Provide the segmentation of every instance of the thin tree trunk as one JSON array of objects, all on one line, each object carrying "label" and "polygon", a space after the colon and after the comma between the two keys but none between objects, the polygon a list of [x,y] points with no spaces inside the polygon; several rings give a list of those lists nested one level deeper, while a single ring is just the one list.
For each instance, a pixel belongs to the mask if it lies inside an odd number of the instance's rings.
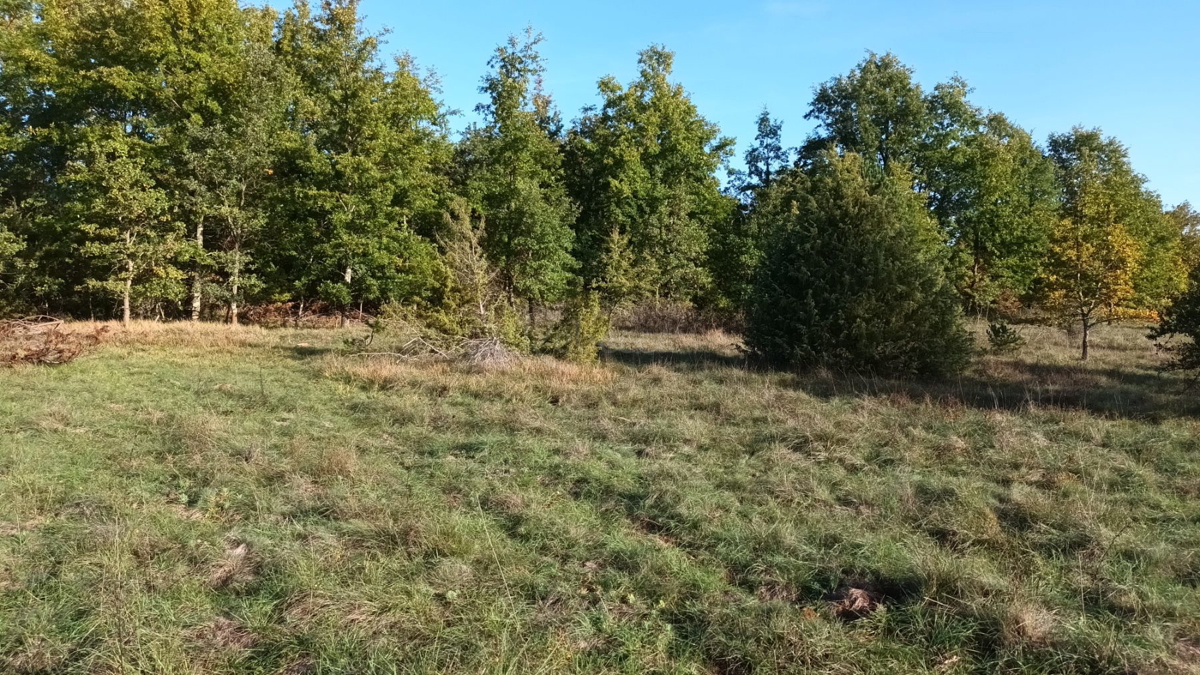
[{"label": "thin tree trunk", "polygon": [[126,278],[123,294],[123,307],[122,322],[124,327],[128,328],[131,320],[131,299],[133,272],[133,264],[131,260],[127,262],[127,280]]},{"label": "thin tree trunk", "polygon": [[1082,349],[1081,360],[1087,361],[1089,356],[1089,330],[1090,328],[1088,319],[1085,316],[1082,321]]},{"label": "thin tree trunk", "polygon": [[128,328],[131,320],[131,304],[132,284],[134,273],[134,264],[133,260],[130,256],[132,247],[132,235],[127,231],[125,235],[126,245],[126,272],[127,276],[123,291],[123,305],[122,322],[124,327]]},{"label": "thin tree trunk", "polygon": [[240,251],[235,248],[234,260],[234,264],[231,276],[231,295],[229,309],[229,321],[231,325],[238,325],[239,321],[239,305],[238,301],[240,285]]},{"label": "thin tree trunk", "polygon": [[[353,274],[352,267],[348,265],[346,268],[344,275],[344,281],[348,287],[352,282]],[[340,325],[341,328],[345,328],[347,324],[347,320],[348,306],[343,306],[341,310]]]},{"label": "thin tree trunk", "polygon": [[[203,276],[199,261],[197,261],[197,268],[194,273],[192,285],[191,321],[195,322],[200,320],[202,306]],[[203,254],[204,240],[204,229],[202,218],[196,225],[196,232],[195,239],[200,256]]]}]

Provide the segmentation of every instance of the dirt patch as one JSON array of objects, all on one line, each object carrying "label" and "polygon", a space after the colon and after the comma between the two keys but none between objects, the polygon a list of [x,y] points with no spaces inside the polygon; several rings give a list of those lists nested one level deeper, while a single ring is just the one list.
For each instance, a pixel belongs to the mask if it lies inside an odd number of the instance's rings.
[{"label": "dirt patch", "polygon": [[848,622],[862,619],[872,614],[883,606],[881,595],[871,585],[865,584],[861,586],[845,586],[832,593],[827,599],[831,604],[831,609],[835,617]]},{"label": "dirt patch", "polygon": [[253,648],[259,641],[255,634],[238,621],[225,617],[221,617],[208,624],[190,630],[190,637],[207,650],[217,652],[226,652],[232,650],[243,650]]},{"label": "dirt patch", "polygon": [[258,556],[254,554],[247,543],[231,542],[219,561],[214,565],[208,579],[208,586],[215,590],[224,590],[247,585],[257,579],[257,573],[259,561]]}]

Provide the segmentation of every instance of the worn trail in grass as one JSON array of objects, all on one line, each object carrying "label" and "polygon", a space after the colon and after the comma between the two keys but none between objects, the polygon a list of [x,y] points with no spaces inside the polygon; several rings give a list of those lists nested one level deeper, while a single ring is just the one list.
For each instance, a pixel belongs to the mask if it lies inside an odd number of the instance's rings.
[{"label": "worn trail in grass", "polygon": [[564,672],[1195,672],[1200,662],[1200,423],[1175,381],[1159,374],[1141,333],[1117,328],[1101,338],[1093,364],[1076,365],[1064,337],[1045,331],[1014,357],[989,357],[959,382],[929,385],[757,372],[742,367],[730,336],[614,336],[602,366],[582,368],[542,359],[482,370],[444,363],[407,363],[341,354],[339,333],[144,326],[65,368],[0,370],[0,670],[19,672]]}]

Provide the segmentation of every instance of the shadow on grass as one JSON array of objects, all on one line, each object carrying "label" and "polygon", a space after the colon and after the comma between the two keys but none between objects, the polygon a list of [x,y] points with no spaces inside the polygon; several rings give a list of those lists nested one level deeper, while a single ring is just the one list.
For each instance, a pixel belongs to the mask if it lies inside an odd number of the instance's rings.
[{"label": "shadow on grass", "polygon": [[308,345],[298,345],[294,346],[281,348],[284,353],[290,357],[297,360],[304,360],[322,356],[340,351],[339,348],[332,346]]},{"label": "shadow on grass", "polygon": [[[953,379],[928,381],[881,378],[867,375],[824,371],[795,373],[794,387],[819,398],[857,397],[902,397],[915,401],[926,401],[984,409],[1019,411],[1034,409],[1082,410],[1102,416],[1157,421],[1176,416],[1200,417],[1200,400],[1188,392],[1183,378],[1146,367],[1102,367],[1083,364],[1054,364],[1005,359],[980,362],[965,374]],[[741,356],[703,350],[662,351],[627,349],[605,349],[602,354],[603,361],[639,368],[657,365],[683,373],[695,373],[718,368],[737,368],[756,371],[769,370]]]},{"label": "shadow on grass", "polygon": [[690,372],[702,371],[712,367],[748,367],[748,362],[744,356],[723,354],[715,351],[697,350],[666,351],[660,350],[612,349],[606,348],[601,351],[600,359],[605,362],[622,364],[632,367],[645,367],[653,365],[659,365],[676,370]]},{"label": "shadow on grass", "polygon": [[821,374],[800,375],[797,380],[797,386],[812,395],[821,397],[858,396],[904,397],[918,401],[927,400],[976,408],[1019,412],[1040,409],[1079,410],[1106,417],[1158,421],[1176,416],[1200,416],[1200,404],[1185,392],[1184,383],[1178,378],[1149,369],[1093,368],[1087,366],[1005,361],[979,366],[956,379],[939,381],[917,381]]}]

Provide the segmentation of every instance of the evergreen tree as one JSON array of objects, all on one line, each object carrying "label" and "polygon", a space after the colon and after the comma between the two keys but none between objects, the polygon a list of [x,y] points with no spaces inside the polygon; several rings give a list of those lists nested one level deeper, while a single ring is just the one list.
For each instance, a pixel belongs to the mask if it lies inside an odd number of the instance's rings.
[{"label": "evergreen tree", "polygon": [[600,80],[599,89],[603,102],[599,109],[586,109],[572,132],[567,154],[572,194],[580,205],[577,249],[588,284],[614,275],[605,266],[607,244],[612,241],[614,227],[627,241],[633,256],[632,278],[621,285],[639,290],[641,295],[689,300],[702,296],[709,288],[708,257],[712,230],[730,213],[731,203],[721,193],[716,173],[731,152],[732,140],[720,136],[718,127],[701,116],[681,85],[671,81],[674,54],[658,46],[641,51],[639,77],[625,88],[610,76]]},{"label": "evergreen tree", "polygon": [[880,178],[859,155],[828,153],[814,160],[807,173],[784,185],[781,199],[788,202],[760,270],[747,312],[747,344],[753,353],[768,361],[805,368],[822,367],[896,375],[945,375],[959,370],[969,354],[969,341],[961,323],[953,288],[945,277],[945,248],[921,198],[910,190],[911,177],[894,167]]},{"label": "evergreen tree", "polygon": [[786,179],[792,167],[793,152],[782,145],[782,123],[772,118],[765,108],[758,117],[755,144],[744,153],[746,171],[733,174],[732,188],[739,198],[738,208],[732,209],[730,216],[718,222],[713,234],[709,266],[713,280],[717,306],[726,309],[743,308],[753,285],[754,276],[761,261],[770,226],[778,214],[773,213],[772,187],[782,179]]},{"label": "evergreen tree", "polygon": [[1151,339],[1182,337],[1184,339],[1165,348],[1173,356],[1168,365],[1169,369],[1188,372],[1192,377],[1193,381],[1200,376],[1200,267],[1193,267],[1190,273],[1187,290],[1172,300],[1165,310],[1160,325],[1149,335]]},{"label": "evergreen tree", "polygon": [[468,130],[461,145],[462,182],[473,205],[487,219],[483,247],[499,274],[502,285],[511,305],[522,299],[528,304],[531,317],[535,305],[561,298],[576,267],[571,255],[572,225],[576,210],[564,188],[557,115],[548,96],[541,87],[544,66],[537,48],[543,37],[527,29],[524,37],[512,36],[498,48],[488,64],[494,71],[485,76],[480,90],[489,99],[476,108],[484,121]]}]

